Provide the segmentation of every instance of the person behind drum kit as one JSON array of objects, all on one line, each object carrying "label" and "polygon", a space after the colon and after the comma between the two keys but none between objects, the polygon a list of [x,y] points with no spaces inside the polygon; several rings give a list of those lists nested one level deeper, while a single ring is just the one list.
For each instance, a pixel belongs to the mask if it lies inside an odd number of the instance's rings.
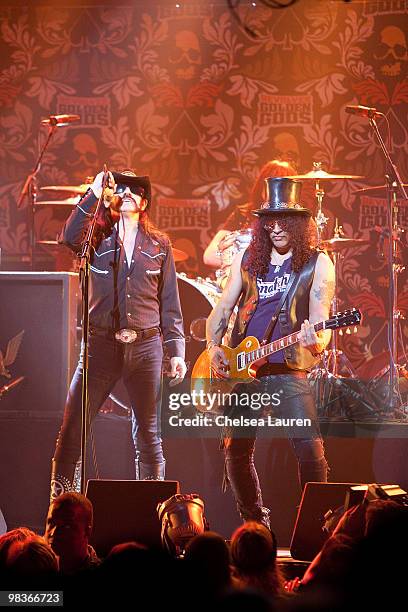
[{"label": "person behind drum kit", "polygon": [[254,219],[252,211],[258,208],[263,200],[264,192],[264,180],[268,177],[282,177],[297,174],[296,169],[287,162],[274,159],[264,164],[252,188],[249,202],[237,206],[234,211],[230,214],[222,226],[217,232],[205,251],[203,257],[204,264],[216,269],[219,280],[228,277],[230,267],[232,259],[236,252],[247,247],[252,237],[250,228],[253,223]]},{"label": "person behind drum kit", "polygon": [[[254,336],[262,342],[273,316],[279,314],[276,324],[269,333],[269,339],[276,340],[285,335],[299,330],[300,343],[272,354],[257,372],[258,384],[254,383],[257,391],[262,388],[272,397],[275,391],[279,393],[280,404],[272,410],[277,418],[311,419],[312,428],[292,429],[286,431],[297,458],[301,486],[310,481],[327,481],[327,464],[318,425],[315,404],[306,375],[330,340],[330,330],[315,332],[312,323],[327,319],[334,290],[334,266],[327,254],[316,249],[316,227],[309,210],[300,203],[301,182],[286,178],[266,178],[267,200],[253,214],[257,217],[253,229],[253,238],[250,246],[235,257],[226,287],[207,321],[207,346],[213,375],[224,380],[229,377],[229,366],[220,344],[234,308],[238,302],[238,314],[232,334],[231,346],[236,347],[246,336]],[[230,427],[225,433],[223,445],[226,461],[226,476],[232,488],[241,517],[245,520],[256,520],[268,525],[269,510],[263,507],[262,495],[254,462],[256,427]],[[246,401],[240,406],[235,404],[228,416],[254,417]],[[246,384],[237,388],[250,394]]]},{"label": "person behind drum kit", "polygon": [[[119,378],[123,377],[137,422],[137,442],[139,457],[139,478],[144,479],[165,479],[165,462],[159,430],[160,391],[164,343],[170,358],[170,374],[176,383],[184,378],[186,371],[184,359],[185,342],[174,260],[169,238],[155,228],[149,218],[148,209],[151,204],[151,190],[149,177],[136,175],[132,170],[108,174],[108,188],[104,193],[104,206],[101,210],[91,250],[89,364],[88,374],[89,420],[94,418]],[[72,380],[66,403],[63,421],[58,437],[52,465],[51,484],[51,499],[75,488],[74,478],[75,468],[80,452],[82,374],[83,366],[82,353]],[[104,173],[100,172],[63,227],[60,241],[78,253],[98,199],[101,195]]]}]

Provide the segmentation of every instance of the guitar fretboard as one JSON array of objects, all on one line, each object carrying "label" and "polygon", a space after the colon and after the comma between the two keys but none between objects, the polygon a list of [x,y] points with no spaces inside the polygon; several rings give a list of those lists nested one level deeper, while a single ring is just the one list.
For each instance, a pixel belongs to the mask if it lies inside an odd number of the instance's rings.
[{"label": "guitar fretboard", "polygon": [[[245,354],[245,359],[246,365],[248,365],[263,358],[265,358],[272,354],[299,342],[298,336],[299,332],[293,332],[293,333],[267,344]],[[317,323],[313,327],[316,332],[320,331],[326,328],[326,321]]]}]

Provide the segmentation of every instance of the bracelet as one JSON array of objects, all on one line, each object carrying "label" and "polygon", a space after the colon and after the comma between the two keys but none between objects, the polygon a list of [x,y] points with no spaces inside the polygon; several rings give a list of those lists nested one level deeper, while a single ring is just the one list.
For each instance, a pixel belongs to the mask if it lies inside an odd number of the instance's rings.
[{"label": "bracelet", "polygon": [[209,351],[215,346],[219,347],[219,344],[213,340],[211,340],[207,342],[206,347],[207,351]]}]

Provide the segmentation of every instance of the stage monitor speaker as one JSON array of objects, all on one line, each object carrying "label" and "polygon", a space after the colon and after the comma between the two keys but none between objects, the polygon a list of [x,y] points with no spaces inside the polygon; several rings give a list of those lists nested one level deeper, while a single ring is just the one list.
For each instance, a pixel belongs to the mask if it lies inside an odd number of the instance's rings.
[{"label": "stage monitor speaker", "polygon": [[167,499],[179,492],[179,482],[167,480],[162,481],[148,480],[88,480],[86,494],[93,504],[94,516],[94,524],[90,542],[100,556],[106,556],[114,545],[130,541],[136,541],[150,547],[160,548],[161,544],[161,525],[156,510],[158,503]]},{"label": "stage monitor speaker", "polygon": [[[0,367],[0,387],[7,385],[11,387],[1,398],[1,412],[27,412],[33,414],[40,412],[44,415],[62,414],[71,376],[76,364],[78,352],[76,337],[78,293],[78,274],[63,272],[0,272],[1,309],[0,314],[0,347],[3,357]],[[20,377],[24,379],[12,386]]]},{"label": "stage monitor speaker", "polygon": [[292,558],[305,561],[311,561],[320,550],[328,536],[322,529],[325,521],[324,516],[329,510],[335,510],[344,505],[347,492],[351,486],[355,486],[362,483],[331,483],[309,482],[304,489],[295,524],[290,546],[290,551]]}]

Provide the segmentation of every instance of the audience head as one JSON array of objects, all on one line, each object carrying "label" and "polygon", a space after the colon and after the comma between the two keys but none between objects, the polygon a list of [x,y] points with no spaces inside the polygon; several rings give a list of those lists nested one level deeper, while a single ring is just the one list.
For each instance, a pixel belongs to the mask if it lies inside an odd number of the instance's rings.
[{"label": "audience head", "polygon": [[28,538],[36,535],[34,531],[24,527],[20,527],[7,532],[0,537],[0,569],[5,566],[5,565],[10,547],[14,542],[19,542],[23,541]]},{"label": "audience head", "polygon": [[79,559],[87,554],[88,550],[89,537],[91,533],[93,521],[93,510],[91,502],[84,496],[78,493],[72,492],[61,494],[50,505],[46,521],[45,538],[52,548],[55,553],[60,557],[67,557]]},{"label": "audience head", "polygon": [[283,595],[284,579],[276,562],[277,554],[277,546],[276,539],[273,533],[261,523],[249,521],[237,529],[232,536],[230,549],[234,583],[240,588],[252,588],[271,597]]},{"label": "audience head", "polygon": [[255,574],[271,566],[275,565],[277,553],[277,546],[276,539],[273,533],[262,524],[254,521],[250,521],[245,523],[241,526],[233,533],[231,541],[231,559],[234,566],[239,572],[247,575],[251,574]]},{"label": "audience head", "polygon": [[21,540],[15,540],[9,548],[6,565],[9,575],[18,578],[51,578],[57,574],[58,570],[58,560],[56,555],[51,548],[46,542],[45,539],[37,535],[33,535]]},{"label": "audience head", "polygon": [[205,585],[213,592],[220,592],[225,589],[230,585],[230,557],[228,547],[223,537],[213,531],[208,531],[191,539],[186,546],[184,559],[192,565],[198,572],[201,581],[204,580]]}]

